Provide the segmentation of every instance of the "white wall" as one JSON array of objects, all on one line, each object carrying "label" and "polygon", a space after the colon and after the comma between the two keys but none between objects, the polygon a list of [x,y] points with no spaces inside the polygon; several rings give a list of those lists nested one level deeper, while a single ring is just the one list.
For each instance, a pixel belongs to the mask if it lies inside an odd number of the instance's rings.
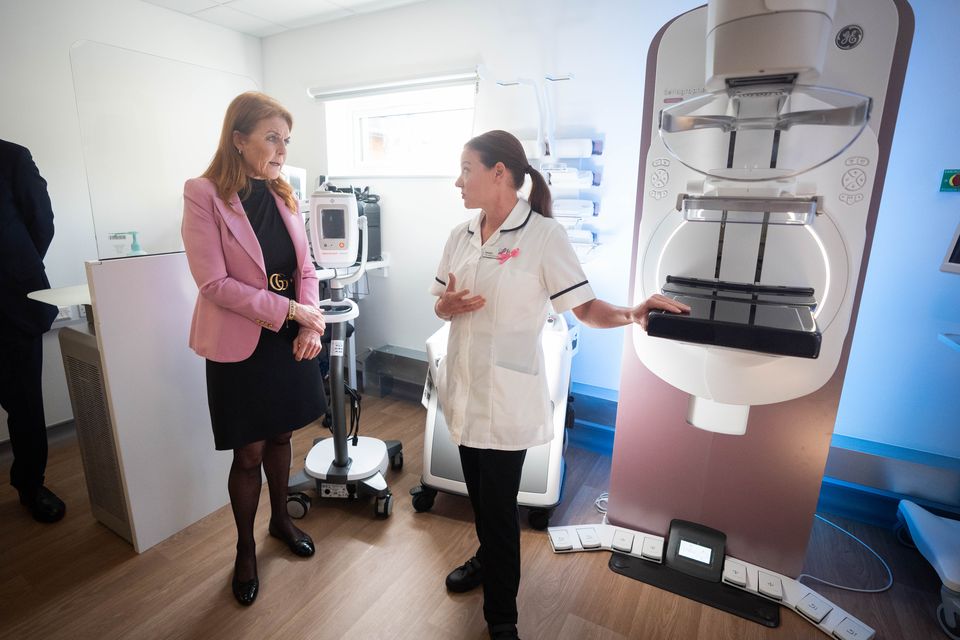
[{"label": "white wall", "polygon": [[[585,0],[476,3],[465,0],[434,0],[357,19],[349,19],[265,38],[263,48],[266,89],[287,104],[297,117],[290,163],[307,167],[311,180],[325,169],[323,107],[308,100],[307,86],[334,86],[484,63],[488,71],[479,96],[478,132],[497,126],[525,136],[534,133],[537,117],[530,94],[491,87],[492,81],[553,72],[575,72],[576,81],[557,86],[554,94],[559,134],[599,133],[605,136],[603,203],[599,224],[617,233],[606,234],[601,255],[586,270],[599,295],[620,304],[626,301],[646,54],[652,36],[667,19],[700,3],[589,2]],[[958,57],[960,23],[954,0],[915,0],[916,35],[837,426],[837,433],[960,458],[960,441],[954,436],[960,423],[960,356],[936,339],[939,332],[960,332],[960,276],[940,273],[938,267],[960,216],[960,194],[937,194],[941,169],[960,166],[956,151],[960,145],[952,107],[960,101],[960,87],[944,69],[944,62]],[[447,230],[465,217],[449,181],[419,179],[366,181],[382,196],[384,245],[396,264],[387,279],[370,277],[371,296],[357,325],[360,350],[389,343],[417,349],[436,324],[426,292]],[[611,389],[618,388],[622,331],[586,331],[574,367],[574,381]]]},{"label": "white wall", "polygon": [[[0,83],[4,88],[0,108],[0,137],[28,147],[48,185],[55,215],[56,234],[45,261],[52,287],[60,287],[85,283],[83,261],[97,257],[70,60],[70,49],[77,41],[90,40],[249,76],[262,85],[260,41],[147,3],[124,0],[32,0],[28,3],[3,0],[0,10]],[[63,370],[47,367],[45,389],[52,397],[45,401],[52,416],[62,419]],[[0,440],[6,439],[6,415],[0,412]],[[175,95],[168,96],[172,105],[179,97]]]},{"label": "white wall", "polygon": [[915,0],[916,30],[855,335],[836,425],[837,434],[960,458],[960,354],[937,339],[939,333],[960,333],[960,276],[938,271],[960,217],[960,193],[938,193],[942,170],[960,168],[960,131],[952,124],[960,98],[960,83],[944,74],[943,62],[960,57],[960,21],[955,0]]},{"label": "white wall", "polygon": [[[521,77],[542,78],[545,73],[573,73],[576,79],[553,87],[554,108],[559,136],[598,134],[605,138],[601,213],[597,221],[603,245],[585,270],[599,296],[612,302],[626,304],[636,191],[645,64],[649,41],[666,20],[698,2],[642,3],[626,0],[508,1],[434,0],[353,19],[348,19],[267,37],[263,45],[265,89],[292,110],[295,120],[289,163],[307,168],[310,182],[326,171],[323,107],[307,98],[306,87],[344,85],[467,67],[482,62],[487,72],[478,96],[476,132],[502,127],[524,137],[535,137],[538,115],[533,94],[527,87],[497,88],[495,81]],[[467,217],[452,179],[459,168],[452,166],[449,179],[356,179],[381,195],[383,245],[393,262],[388,279],[370,276],[371,297],[364,301],[358,325],[358,352],[387,343],[419,350],[438,322],[432,312],[432,298],[426,293],[450,228]],[[584,331],[573,373],[574,381],[611,389],[618,387],[622,330]]]}]

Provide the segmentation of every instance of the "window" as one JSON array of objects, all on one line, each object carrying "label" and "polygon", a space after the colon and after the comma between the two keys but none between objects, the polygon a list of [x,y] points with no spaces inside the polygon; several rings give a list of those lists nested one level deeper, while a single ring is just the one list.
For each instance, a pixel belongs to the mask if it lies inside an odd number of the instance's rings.
[{"label": "window", "polygon": [[475,86],[469,84],[363,96],[325,102],[326,119],[328,174],[332,176],[455,176],[459,171],[459,160],[463,144],[473,135]]}]

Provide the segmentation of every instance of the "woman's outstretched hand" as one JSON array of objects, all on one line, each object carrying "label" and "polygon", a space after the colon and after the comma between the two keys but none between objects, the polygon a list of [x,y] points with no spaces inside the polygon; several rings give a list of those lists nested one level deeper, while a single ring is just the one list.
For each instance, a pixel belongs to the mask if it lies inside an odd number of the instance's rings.
[{"label": "woman's outstretched hand", "polygon": [[660,294],[654,294],[642,303],[634,307],[630,311],[630,318],[631,322],[639,324],[644,331],[646,331],[648,322],[648,315],[650,311],[655,309],[666,311],[672,313],[689,313],[691,308],[687,305]]},{"label": "woman's outstretched hand", "polygon": [[446,289],[438,299],[435,307],[435,311],[438,316],[444,319],[449,319],[456,315],[464,313],[476,311],[485,305],[485,299],[480,295],[468,297],[469,289],[456,290],[456,279],[453,273],[449,273]]}]

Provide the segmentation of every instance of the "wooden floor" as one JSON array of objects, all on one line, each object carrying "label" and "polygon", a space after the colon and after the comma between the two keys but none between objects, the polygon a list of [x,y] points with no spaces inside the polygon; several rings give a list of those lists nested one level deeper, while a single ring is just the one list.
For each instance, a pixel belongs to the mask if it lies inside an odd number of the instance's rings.
[{"label": "wooden floor", "polygon": [[[449,595],[442,584],[446,573],[471,555],[476,545],[467,499],[440,494],[432,513],[414,513],[407,491],[418,483],[422,467],[424,411],[416,402],[370,396],[364,397],[362,434],[403,440],[406,467],[387,476],[396,499],[392,518],[375,520],[372,502],[318,501],[299,525],[315,539],[319,553],[312,559],[294,558],[280,542],[267,536],[268,500],[265,486],[256,524],[261,594],[252,608],[239,607],[229,591],[236,532],[228,505],[141,555],[91,516],[76,439],[68,435],[52,442],[46,482],[68,503],[68,516],[55,526],[35,523],[28,516],[5,481],[0,489],[0,638],[37,639],[179,638],[394,639],[485,639],[480,593]],[[795,613],[781,608],[781,627],[768,629],[610,572],[607,552],[553,555],[545,533],[530,529],[523,521],[523,579],[519,597],[521,638],[554,640],[673,639],[758,639],[826,638]],[[853,522],[842,521],[890,562],[896,579],[893,589],[880,595],[854,594],[822,586],[817,590],[877,629],[879,638],[912,640],[942,638],[934,617],[940,582],[916,551],[900,546],[889,532]],[[825,524],[815,524],[805,570],[837,582],[865,586],[881,585],[885,577],[876,559]],[[592,503],[608,484],[610,459],[570,446],[564,499],[551,524],[600,522]],[[295,434],[294,465],[296,471],[320,427],[314,425]],[[0,470],[9,472],[9,453],[0,460]]]}]

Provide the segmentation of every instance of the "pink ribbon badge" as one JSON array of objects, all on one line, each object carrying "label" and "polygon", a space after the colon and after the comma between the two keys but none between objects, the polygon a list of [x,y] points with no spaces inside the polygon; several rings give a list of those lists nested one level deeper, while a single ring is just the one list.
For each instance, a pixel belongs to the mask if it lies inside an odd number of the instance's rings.
[{"label": "pink ribbon badge", "polygon": [[519,253],[519,248],[515,248],[511,250],[504,248],[498,252],[497,259],[501,265],[511,258],[516,257]]}]

